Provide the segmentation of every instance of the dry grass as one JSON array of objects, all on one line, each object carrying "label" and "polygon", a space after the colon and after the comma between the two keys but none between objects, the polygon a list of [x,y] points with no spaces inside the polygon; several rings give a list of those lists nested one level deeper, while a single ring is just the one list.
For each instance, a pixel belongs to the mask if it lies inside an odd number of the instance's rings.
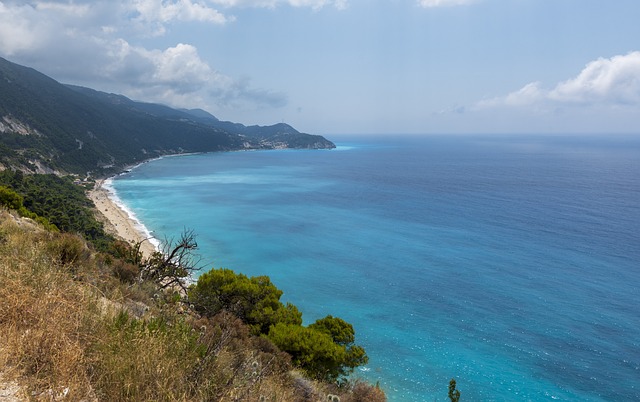
[{"label": "dry grass", "polygon": [[187,311],[169,295],[159,295],[157,289],[148,284],[133,285],[128,277],[117,279],[115,275],[122,276],[121,263],[91,252],[84,242],[76,236],[47,233],[27,221],[17,219],[5,211],[0,211],[0,364],[5,381],[16,380],[28,400],[59,401],[327,401],[327,394],[339,394],[342,401],[385,401],[382,392],[366,384],[357,384],[340,389],[291,375],[290,358],[265,339],[250,336],[247,327],[234,316],[224,313],[210,319],[199,319]]},{"label": "dry grass", "polygon": [[32,395],[46,397],[60,393],[66,394],[73,399],[79,399],[90,394],[91,386],[85,369],[87,361],[84,351],[85,336],[93,332],[91,327],[95,324],[90,314],[96,298],[87,287],[78,286],[60,265],[56,264],[46,246],[51,242],[53,235],[36,230],[25,230],[20,228],[3,212],[3,221],[0,225],[0,330],[0,363],[7,367],[15,368],[24,378],[28,378],[28,388]]}]

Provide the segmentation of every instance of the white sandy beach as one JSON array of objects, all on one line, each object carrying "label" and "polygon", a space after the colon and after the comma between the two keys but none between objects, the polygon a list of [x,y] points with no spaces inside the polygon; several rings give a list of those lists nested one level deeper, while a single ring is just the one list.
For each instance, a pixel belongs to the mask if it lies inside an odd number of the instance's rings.
[{"label": "white sandy beach", "polygon": [[146,235],[136,228],[136,222],[132,220],[128,214],[109,198],[109,193],[103,186],[105,180],[97,180],[95,188],[88,193],[89,198],[93,201],[97,209],[104,219],[102,220],[105,226],[106,231],[126,241],[131,244],[142,242],[141,251],[145,257],[151,256],[156,250],[155,246],[150,242]]}]

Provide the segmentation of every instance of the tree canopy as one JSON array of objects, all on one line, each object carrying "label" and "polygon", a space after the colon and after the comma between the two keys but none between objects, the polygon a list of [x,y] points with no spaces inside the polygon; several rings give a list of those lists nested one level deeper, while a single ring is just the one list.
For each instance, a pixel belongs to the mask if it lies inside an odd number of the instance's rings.
[{"label": "tree canopy", "polygon": [[363,348],[354,344],[355,334],[352,325],[337,317],[327,316],[306,327],[285,324],[281,323],[271,327],[268,338],[282,350],[288,352],[292,357],[294,363],[306,371],[308,375],[321,380],[336,381],[350,374],[356,367],[364,365],[369,361]]},{"label": "tree canopy", "polygon": [[283,292],[276,287],[267,276],[248,277],[242,274],[238,274],[228,269],[214,269],[199,277],[195,286],[191,287],[189,294],[189,299],[200,313],[207,316],[213,316],[223,310],[231,312],[250,326],[254,334],[266,334],[271,326],[280,323],[301,325],[302,321],[302,316],[298,309],[290,303],[284,304],[279,300]]},{"label": "tree canopy", "polygon": [[350,374],[356,367],[366,364],[368,360],[364,349],[355,344],[355,332],[353,326],[342,319],[329,315],[306,327],[302,325],[302,316],[299,310],[290,303],[284,304],[279,300],[283,292],[274,285],[267,276],[248,277],[228,269],[214,269],[200,276],[196,284],[189,289],[189,300],[201,314],[211,317],[222,311],[231,312],[249,325],[253,333],[267,338],[282,350],[290,354],[294,363],[312,377],[322,380],[334,382]]},{"label": "tree canopy", "polygon": [[[106,250],[114,239],[104,231],[102,224],[95,219],[92,202],[86,196],[84,187],[74,184],[72,177],[59,177],[52,174],[44,175],[39,174],[25,175],[19,171],[4,170],[0,174],[0,185],[6,188],[3,192],[3,202],[5,206],[17,210],[22,215],[38,221],[50,228],[54,226],[62,232],[78,233],[102,250]],[[22,208],[15,208],[22,199]],[[11,192],[16,194],[21,198],[11,197]]]}]

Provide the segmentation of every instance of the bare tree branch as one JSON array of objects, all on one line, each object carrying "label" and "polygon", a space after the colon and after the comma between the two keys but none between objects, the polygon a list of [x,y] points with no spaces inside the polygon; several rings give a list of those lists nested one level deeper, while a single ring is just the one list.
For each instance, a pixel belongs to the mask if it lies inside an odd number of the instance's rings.
[{"label": "bare tree branch", "polygon": [[[150,280],[157,284],[161,289],[165,289],[174,286],[180,287],[182,291],[186,292],[187,285],[186,280],[195,272],[199,271],[202,267],[200,266],[201,260],[200,256],[195,255],[194,252],[198,247],[195,234],[193,230],[185,228],[177,241],[171,239],[167,239],[163,242],[162,251],[155,252],[152,256],[140,263],[141,270],[140,275],[140,281]],[[139,250],[140,244],[139,242],[136,249]]]}]

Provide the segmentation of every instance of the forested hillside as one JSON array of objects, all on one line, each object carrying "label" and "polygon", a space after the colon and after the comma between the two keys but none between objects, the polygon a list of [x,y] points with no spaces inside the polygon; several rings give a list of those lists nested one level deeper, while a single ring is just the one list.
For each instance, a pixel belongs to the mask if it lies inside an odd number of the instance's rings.
[{"label": "forested hillside", "polygon": [[[87,197],[85,187],[77,184],[69,177],[61,177],[51,174],[44,175],[40,174],[25,175],[20,171],[8,170],[0,172],[0,190],[17,194],[20,198],[20,203],[26,211],[45,219],[57,229],[64,232],[79,234],[99,249],[106,250],[115,239],[105,232],[102,224],[96,220],[94,204]],[[16,209],[20,209],[6,202],[6,198],[0,197],[0,205]],[[23,212],[24,216],[29,214]]]},{"label": "forested hillside", "polygon": [[335,146],[324,138],[300,133],[286,125],[277,125],[262,129],[258,127],[229,131],[230,126],[245,127],[228,123],[216,126],[217,119],[206,119],[194,112],[171,109],[165,106],[134,102],[122,96],[103,93],[84,88],[66,86],[32,69],[15,64],[0,58],[0,164],[5,167],[12,167],[31,172],[62,172],[103,176],[119,171],[125,166],[162,155],[179,153],[284,147],[301,148],[330,148]]}]

